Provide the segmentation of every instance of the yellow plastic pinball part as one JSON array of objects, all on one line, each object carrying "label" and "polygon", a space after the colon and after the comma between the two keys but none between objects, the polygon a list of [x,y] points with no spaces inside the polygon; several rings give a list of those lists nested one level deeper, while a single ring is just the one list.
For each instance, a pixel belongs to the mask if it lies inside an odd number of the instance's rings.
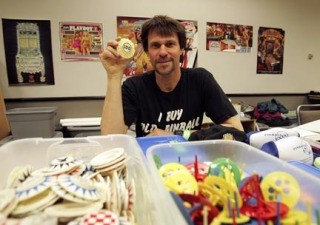
[{"label": "yellow plastic pinball part", "polygon": [[228,184],[229,184],[235,189],[237,189],[237,184],[231,171],[230,170],[225,168],[224,171],[224,176],[225,174],[224,178]]},{"label": "yellow plastic pinball part", "polygon": [[189,171],[178,171],[180,172],[176,172],[167,177],[164,181],[166,187],[170,190],[177,194],[183,194],[181,193],[197,195],[198,193],[198,185],[196,179],[191,175]]},{"label": "yellow plastic pinball part", "polygon": [[273,201],[273,202],[277,201],[277,196],[279,196],[281,200],[281,202],[287,205],[290,209],[294,207],[296,205],[300,198],[300,188],[299,184],[295,178],[291,175],[288,173],[280,171],[276,171],[276,172],[269,173],[266,177],[264,177],[261,183],[261,189],[265,200],[268,201]]},{"label": "yellow plastic pinball part", "polygon": [[291,209],[285,217],[281,219],[280,220],[281,225],[287,225],[304,224],[308,224],[308,217],[306,212],[299,210]]},{"label": "yellow plastic pinball part", "polygon": [[126,38],[122,38],[119,42],[117,49],[117,50],[121,56],[128,59],[134,56],[135,52],[135,47],[132,41]]},{"label": "yellow plastic pinball part", "polygon": [[238,207],[240,208],[242,205],[242,199],[237,188],[237,187],[231,185],[225,181],[226,180],[220,177],[210,175],[205,178],[204,183],[215,189],[218,189],[217,192],[221,191],[220,192],[219,196],[220,194],[222,197],[222,201],[224,205],[228,205],[227,204],[228,199],[231,199],[232,202],[237,203]]},{"label": "yellow plastic pinball part", "polygon": [[166,163],[160,167],[158,171],[162,179],[164,180],[168,177],[175,173],[176,172],[182,171],[186,171],[186,172],[190,173],[188,169],[183,165],[179,163]]},{"label": "yellow plastic pinball part", "polygon": [[212,187],[205,183],[199,182],[198,185],[199,193],[205,197],[214,205],[219,205],[223,206],[224,204],[223,199],[222,192],[220,189]]},{"label": "yellow plastic pinball part", "polygon": [[[230,218],[229,214],[228,209],[223,208],[223,209],[219,214],[210,224],[211,225],[231,224],[243,224],[249,221],[250,219],[251,218],[243,214],[241,214],[238,216],[235,215],[234,218],[232,215]],[[234,222],[236,223],[233,223]]]}]

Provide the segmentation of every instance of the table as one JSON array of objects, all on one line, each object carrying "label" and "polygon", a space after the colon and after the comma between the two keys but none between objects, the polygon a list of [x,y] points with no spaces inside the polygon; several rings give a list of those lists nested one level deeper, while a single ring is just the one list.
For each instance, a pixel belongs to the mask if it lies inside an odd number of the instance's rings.
[{"label": "table", "polygon": [[316,121],[311,122],[298,126],[297,128],[308,131],[314,132],[320,134],[320,120],[316,120]]}]

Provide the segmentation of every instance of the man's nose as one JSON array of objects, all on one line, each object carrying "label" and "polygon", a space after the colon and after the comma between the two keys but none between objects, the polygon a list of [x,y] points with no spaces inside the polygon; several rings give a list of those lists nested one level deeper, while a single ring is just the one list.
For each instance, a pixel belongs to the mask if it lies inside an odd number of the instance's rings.
[{"label": "man's nose", "polygon": [[163,43],[160,47],[160,55],[166,55],[167,53],[167,49],[165,45]]}]

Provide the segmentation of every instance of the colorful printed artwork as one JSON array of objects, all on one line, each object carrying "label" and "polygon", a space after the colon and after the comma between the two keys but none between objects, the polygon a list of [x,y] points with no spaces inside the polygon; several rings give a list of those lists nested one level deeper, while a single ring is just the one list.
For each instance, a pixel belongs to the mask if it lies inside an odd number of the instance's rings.
[{"label": "colorful printed artwork", "polygon": [[99,60],[99,55],[103,50],[103,33],[102,24],[98,23],[90,23],[68,22],[60,22],[60,39],[61,59],[65,61],[80,61],[95,60]]},{"label": "colorful printed artwork", "polygon": [[130,39],[133,43],[137,45],[137,48],[135,56],[127,66],[124,72],[124,74],[126,77],[130,76],[139,75],[152,69],[152,65],[150,64],[149,59],[146,53],[144,52],[140,36],[141,32],[142,24],[149,18],[135,17],[117,17],[117,36],[118,36]]},{"label": "colorful printed artwork", "polygon": [[285,35],[285,31],[281,29],[273,28],[260,27],[258,31],[258,44],[257,67],[257,74],[282,74],[283,70],[284,43]]},{"label": "colorful printed artwork", "polygon": [[186,68],[194,68],[196,62],[198,50],[198,30],[197,21],[182,20],[178,20],[184,25],[186,32],[187,42],[185,47],[184,47],[181,59],[181,67]]},{"label": "colorful printed artwork", "polygon": [[52,54],[50,21],[28,20],[2,19],[5,49],[8,79],[8,81],[10,86],[17,85],[54,85]]},{"label": "colorful printed artwork", "polygon": [[217,23],[207,22],[206,31],[206,50],[218,52],[234,52],[247,53],[251,52],[252,44],[253,28],[252,26],[242,25],[231,24]]}]

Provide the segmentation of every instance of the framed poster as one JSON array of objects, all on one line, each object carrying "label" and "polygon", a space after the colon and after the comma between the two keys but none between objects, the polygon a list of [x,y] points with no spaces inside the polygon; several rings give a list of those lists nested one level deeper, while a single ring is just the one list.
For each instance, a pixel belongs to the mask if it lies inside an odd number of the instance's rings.
[{"label": "framed poster", "polygon": [[232,52],[247,53],[251,52],[252,44],[253,28],[252,26],[232,24],[217,23],[207,22],[206,31],[206,50],[218,52]]},{"label": "framed poster", "polygon": [[51,33],[50,21],[44,20],[32,20],[2,19],[4,41],[6,60],[8,80],[10,86],[29,85],[53,85],[54,83],[53,65],[52,58]]},{"label": "framed poster", "polygon": [[91,23],[69,22],[59,22],[60,32],[60,47],[61,59],[64,61],[78,61],[99,60],[99,55],[103,50],[103,31],[101,23]]},{"label": "framed poster", "polygon": [[127,77],[137,75],[139,75],[148,71],[152,69],[152,66],[147,55],[143,49],[143,48],[140,36],[141,34],[141,29],[144,22],[150,18],[136,17],[117,17],[117,36],[118,36],[130,39],[134,44],[137,44],[137,51],[134,57],[131,61],[127,66],[124,72],[124,76]]},{"label": "framed poster", "polygon": [[257,74],[283,74],[283,63],[284,49],[285,31],[281,29],[275,28],[259,27],[258,34],[258,43],[257,66]]},{"label": "framed poster", "polygon": [[184,25],[186,32],[187,42],[186,40],[186,45],[183,49],[183,50],[180,62],[181,62],[181,67],[186,68],[194,68],[196,63],[198,51],[198,28],[197,21],[185,20],[177,20],[183,24]]}]

